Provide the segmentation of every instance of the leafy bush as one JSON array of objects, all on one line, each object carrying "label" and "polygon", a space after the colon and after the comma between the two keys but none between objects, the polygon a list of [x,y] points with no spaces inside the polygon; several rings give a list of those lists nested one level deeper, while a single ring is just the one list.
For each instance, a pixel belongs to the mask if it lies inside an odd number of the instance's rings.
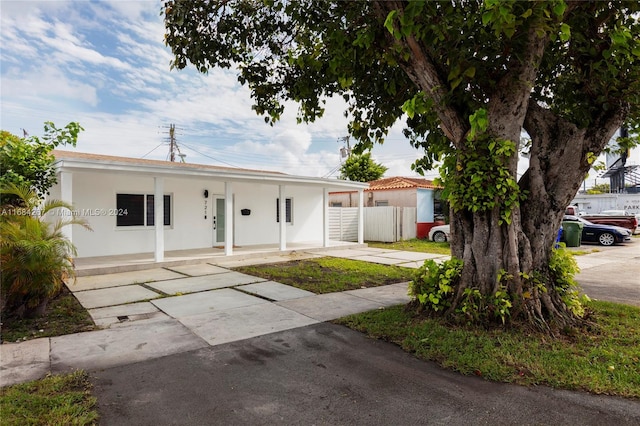
[{"label": "leafy bush", "polygon": [[550,257],[549,266],[552,278],[555,283],[558,292],[562,300],[575,316],[583,317],[585,313],[584,303],[590,300],[586,295],[580,295],[580,288],[574,277],[580,270],[572,253],[561,246],[558,248],[554,248]]},{"label": "leafy bush", "polygon": [[[70,145],[75,147],[79,132],[84,130],[77,122],[68,123],[64,128],[58,128],[51,122],[45,122],[44,127],[45,134],[41,138],[33,136],[21,138],[6,131],[0,131],[0,163],[3,167],[0,171],[0,187],[7,187],[11,184],[18,186],[28,186],[41,195],[46,194],[51,186],[56,183],[56,173],[53,165],[54,157],[50,152],[61,145]],[[15,204],[17,198],[9,194],[0,194],[0,200],[3,204],[8,203]]]},{"label": "leafy bush", "polygon": [[455,295],[454,288],[458,281],[463,267],[463,262],[459,259],[453,258],[438,265],[434,260],[426,260],[424,264],[416,271],[414,278],[409,285],[409,295],[418,302],[419,310],[425,309],[437,312],[443,311],[450,307]]},{"label": "leafy bush", "polygon": [[[7,188],[0,190],[0,193],[15,196],[17,201],[12,205],[3,206],[0,218],[0,258],[2,275],[0,279],[1,308],[19,317],[41,315],[44,311],[48,300],[59,293],[65,280],[75,276],[72,256],[76,254],[75,248],[61,230],[66,225],[79,224],[90,230],[86,222],[71,215],[70,206],[62,201],[50,200],[43,203],[35,191],[25,185],[19,186],[10,183]],[[54,218],[44,216],[57,211],[59,213]],[[61,214],[60,209],[66,209],[66,214]],[[55,219],[50,222],[45,219]]]},{"label": "leafy bush", "polygon": [[[510,316],[512,301],[504,285],[499,285],[496,291],[489,296],[485,296],[476,288],[464,288],[458,300],[456,300],[459,282],[463,266],[463,260],[453,258],[438,265],[434,260],[427,260],[417,271],[409,286],[409,294],[413,299],[413,303],[417,305],[418,312],[423,311],[435,313],[441,313],[454,306],[451,314],[456,316],[460,320],[476,322],[500,320],[504,325]],[[507,277],[503,273],[498,278],[500,283]]]}]

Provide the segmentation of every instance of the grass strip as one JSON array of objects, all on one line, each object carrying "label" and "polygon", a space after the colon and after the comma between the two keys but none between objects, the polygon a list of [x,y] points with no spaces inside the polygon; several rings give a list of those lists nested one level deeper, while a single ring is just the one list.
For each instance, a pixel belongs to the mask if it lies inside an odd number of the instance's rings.
[{"label": "grass strip", "polygon": [[408,240],[404,240],[392,243],[371,242],[367,242],[368,246],[370,247],[393,250],[409,251],[429,253],[435,254],[450,255],[451,251],[450,244],[446,242],[441,243],[430,241],[426,239],[412,239]]},{"label": "grass strip", "polygon": [[493,381],[516,383],[527,385],[547,385],[551,387],[636,398],[640,398],[640,308],[600,301],[591,301],[588,306],[592,310],[591,319],[596,325],[575,333],[555,338],[545,334],[519,328],[505,329],[487,329],[476,326],[453,326],[439,319],[427,318],[406,311],[404,305],[346,317],[335,321],[373,337],[392,342],[421,359],[434,361],[443,367],[468,375],[477,375]]},{"label": "grass strip", "polygon": [[410,269],[361,261],[328,257],[300,260],[282,263],[238,267],[233,270],[292,286],[319,294],[379,286],[412,280],[414,271]]},{"label": "grass strip", "polygon": [[0,389],[0,418],[3,426],[46,425],[89,425],[96,424],[98,417],[96,406],[96,398],[91,395],[91,384],[86,373],[81,370],[67,375],[51,375],[41,380],[10,386]]}]

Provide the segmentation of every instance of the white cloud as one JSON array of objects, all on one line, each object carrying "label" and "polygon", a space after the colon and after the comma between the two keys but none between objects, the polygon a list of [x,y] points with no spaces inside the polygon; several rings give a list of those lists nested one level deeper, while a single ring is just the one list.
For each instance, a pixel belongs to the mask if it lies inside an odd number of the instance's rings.
[{"label": "white cloud", "polygon": [[[23,127],[35,135],[47,119],[64,126],[68,121],[78,121],[87,130],[81,134],[77,150],[86,152],[163,159],[167,156],[168,146],[164,145],[166,126],[174,122],[178,129],[178,141],[189,162],[233,165],[258,169],[277,170],[293,174],[323,176],[340,165],[338,137],[347,136],[347,120],[343,115],[346,105],[341,98],[327,99],[325,117],[310,125],[298,125],[296,121],[298,105],[288,102],[282,119],[272,127],[253,111],[248,88],[239,85],[235,71],[215,69],[204,75],[189,67],[182,71],[170,70],[171,52],[163,43],[164,27],[160,13],[161,1],[111,1],[97,2],[80,1],[24,2],[2,1],[2,104],[0,108],[3,128],[18,134]],[[398,131],[386,144],[373,150],[374,158],[391,169],[386,175],[410,175],[409,164],[415,160],[416,153]]]},{"label": "white cloud", "polygon": [[[20,99],[23,103],[32,104],[34,109],[41,109],[70,102],[78,101],[94,107],[98,102],[96,88],[87,83],[71,80],[57,68],[45,65],[41,68],[24,72],[12,67],[2,77],[2,86],[3,104],[8,99]],[[6,111],[7,105],[3,105],[2,110]]]}]

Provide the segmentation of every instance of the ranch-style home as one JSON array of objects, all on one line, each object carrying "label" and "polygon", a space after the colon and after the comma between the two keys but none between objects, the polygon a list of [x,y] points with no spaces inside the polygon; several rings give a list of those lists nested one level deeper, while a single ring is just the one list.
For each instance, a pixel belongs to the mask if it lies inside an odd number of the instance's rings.
[{"label": "ranch-style home", "polygon": [[[363,206],[363,191],[369,185],[343,180],[296,176],[275,172],[81,153],[55,150],[58,183],[50,191],[50,198],[63,200],[73,205],[73,214],[86,219],[93,231],[77,226],[65,226],[65,232],[77,249],[79,258],[147,253],[153,253],[156,262],[163,261],[165,251],[214,248],[223,249],[226,256],[232,255],[235,247],[243,247],[273,245],[276,250],[285,251],[289,245],[302,243],[319,247],[328,247],[335,243],[329,240],[329,191],[356,191]],[[363,243],[362,210],[359,216],[358,242]]]}]

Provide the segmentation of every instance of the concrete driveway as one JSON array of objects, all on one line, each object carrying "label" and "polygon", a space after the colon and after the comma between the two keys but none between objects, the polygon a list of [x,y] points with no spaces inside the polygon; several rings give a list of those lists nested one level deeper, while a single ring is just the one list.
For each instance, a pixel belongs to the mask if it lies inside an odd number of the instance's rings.
[{"label": "concrete driveway", "polygon": [[633,238],[631,242],[607,247],[591,244],[584,244],[578,249],[584,251],[596,251],[587,255],[576,256],[576,260],[581,270],[576,279],[586,294],[593,299],[604,300],[636,306],[640,306],[640,238]]}]

